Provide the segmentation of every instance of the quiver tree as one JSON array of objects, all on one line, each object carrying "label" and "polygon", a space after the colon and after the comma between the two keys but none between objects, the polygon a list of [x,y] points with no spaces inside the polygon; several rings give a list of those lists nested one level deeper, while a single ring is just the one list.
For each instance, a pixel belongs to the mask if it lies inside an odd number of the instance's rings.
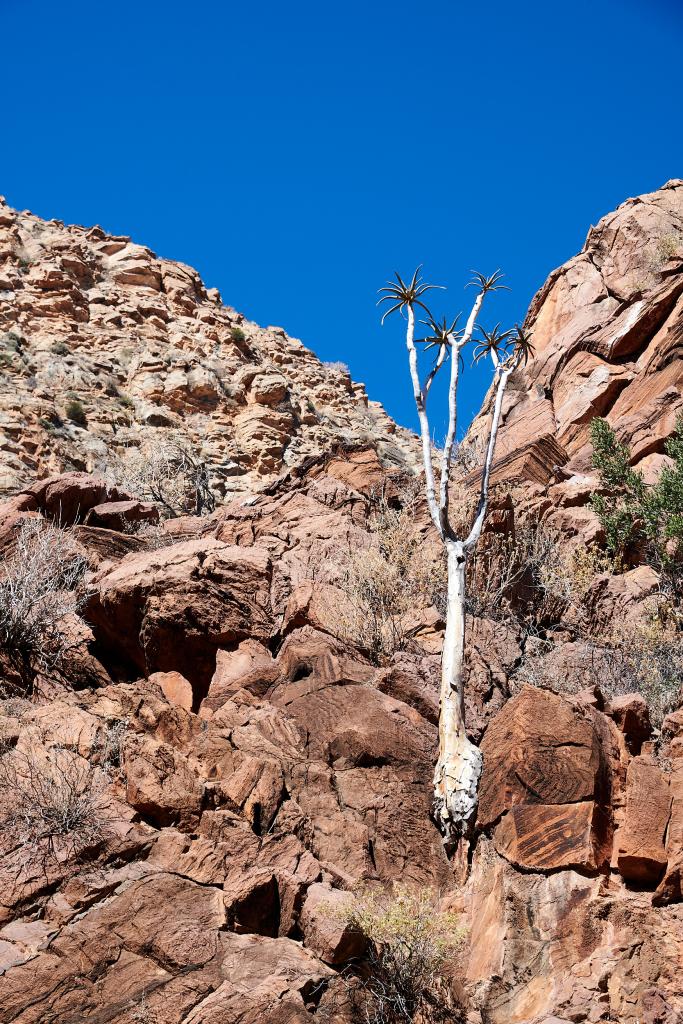
[{"label": "quiver tree", "polygon": [[[446,624],[441,667],[439,753],[434,776],[434,814],[449,848],[466,832],[475,808],[482,760],[480,751],[468,738],[465,725],[464,684],[465,609],[467,560],[480,538],[487,510],[490,477],[505,388],[512,372],[533,353],[531,343],[521,328],[502,332],[499,324],[488,332],[476,323],[486,294],[503,288],[500,271],[487,278],[477,272],[470,283],[478,290],[464,329],[458,331],[457,320],[436,322],[423,299],[428,291],[439,286],[423,283],[418,267],[408,284],[396,273],[396,281],[387,284],[379,301],[391,303],[381,320],[397,310],[407,319],[406,340],[412,384],[420,427],[427,504],[432,521],[446,549],[448,579]],[[490,358],[493,370],[493,408],[481,479],[478,502],[469,532],[456,531],[449,515],[450,484],[457,429],[457,392],[464,348],[475,340],[474,362]],[[440,462],[437,488],[426,402],[435,377],[450,357],[448,428]],[[434,364],[421,382],[416,344],[435,350]],[[418,306],[427,316],[422,322],[431,333],[423,339],[415,339],[415,311]]]}]

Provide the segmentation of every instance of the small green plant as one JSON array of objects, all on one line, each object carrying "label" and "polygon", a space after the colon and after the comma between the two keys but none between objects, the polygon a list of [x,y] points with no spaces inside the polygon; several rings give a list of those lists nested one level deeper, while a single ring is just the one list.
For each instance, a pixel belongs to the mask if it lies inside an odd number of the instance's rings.
[{"label": "small green plant", "polygon": [[70,399],[67,403],[65,409],[66,415],[69,420],[81,426],[85,426],[87,423],[87,417],[82,403],[77,399]]},{"label": "small green plant", "polygon": [[233,341],[239,344],[246,342],[246,336],[244,331],[240,327],[234,326],[230,330],[230,335]]},{"label": "small green plant", "polygon": [[134,409],[135,403],[133,399],[127,394],[122,393],[118,396],[119,402],[124,408],[130,409]]},{"label": "small green plant", "polygon": [[68,355],[70,351],[69,347],[64,341],[58,340],[53,343],[51,347],[51,352],[56,355]]},{"label": "small green plant", "polygon": [[12,329],[0,335],[0,343],[2,347],[13,352],[17,352],[21,345],[22,339],[20,334]]}]

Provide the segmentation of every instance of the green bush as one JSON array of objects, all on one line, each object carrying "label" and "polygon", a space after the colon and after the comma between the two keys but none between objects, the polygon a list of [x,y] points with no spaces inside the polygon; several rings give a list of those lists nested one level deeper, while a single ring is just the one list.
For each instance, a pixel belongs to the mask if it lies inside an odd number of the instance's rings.
[{"label": "green bush", "polygon": [[622,559],[633,544],[644,544],[648,562],[673,583],[678,591],[683,574],[683,417],[677,421],[674,436],[665,443],[665,451],[673,463],[664,467],[655,485],[647,485],[641,473],[632,468],[628,445],[618,442],[614,431],[605,420],[595,419],[591,424],[590,433],[593,450],[593,464],[599,470],[602,493],[591,496],[591,504],[603,527],[608,551],[616,559]]},{"label": "green bush", "polygon": [[367,941],[366,970],[352,1002],[352,1019],[369,1024],[438,1024],[464,1020],[464,1012],[449,983],[454,971],[456,953],[464,938],[464,931],[456,915],[441,910],[437,894],[430,890],[415,890],[396,884],[392,891],[367,890],[359,892],[347,923]]},{"label": "green bush", "polygon": [[81,402],[77,399],[72,399],[67,402],[65,411],[68,419],[77,424],[82,426],[86,425],[87,421],[85,410]]},{"label": "green bush", "polygon": [[230,330],[230,335],[233,341],[239,344],[246,341],[246,336],[243,330],[239,327],[232,327]]},{"label": "green bush", "polygon": [[51,347],[51,352],[56,355],[65,355],[69,354],[70,350],[67,344],[63,341],[55,341]]}]

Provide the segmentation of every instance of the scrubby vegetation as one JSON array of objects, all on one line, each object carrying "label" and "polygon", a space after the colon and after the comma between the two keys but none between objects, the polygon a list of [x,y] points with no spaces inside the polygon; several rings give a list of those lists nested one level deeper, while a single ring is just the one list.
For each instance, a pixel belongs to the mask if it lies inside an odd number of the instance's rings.
[{"label": "scrubby vegetation", "polygon": [[66,617],[78,611],[83,599],[81,584],[87,565],[76,544],[69,535],[56,527],[39,519],[27,519],[19,529],[12,554],[0,569],[0,649],[27,684],[35,672],[46,672],[59,667],[68,651],[70,642],[65,624]]},{"label": "scrubby vegetation", "polygon": [[645,558],[662,576],[676,598],[680,599],[683,580],[683,418],[678,420],[674,436],[665,443],[665,451],[672,464],[663,466],[656,483],[647,486],[642,474],[631,467],[631,454],[627,445],[619,442],[613,429],[605,420],[597,419],[591,423],[591,439],[593,447],[593,461],[600,474],[601,492],[592,497],[591,503],[604,529],[607,549],[615,559],[626,560],[638,545],[644,550]]},{"label": "scrubby vegetation", "polygon": [[76,398],[70,398],[67,402],[65,408],[66,418],[80,426],[85,426],[87,423],[87,416],[82,402]]},{"label": "scrubby vegetation", "polygon": [[129,447],[112,456],[107,467],[107,472],[114,482],[142,499],[154,502],[168,519],[186,514],[205,515],[215,510],[215,501],[211,489],[209,465],[198,450],[187,439],[180,437],[165,437],[146,440],[138,447]]},{"label": "scrubby vegetation", "polygon": [[48,751],[42,748],[34,752],[6,749],[0,750],[0,788],[2,792],[0,811],[3,829],[25,850],[27,856],[46,859],[67,856],[77,858],[100,844],[105,836],[101,789],[88,762],[67,750],[56,747]]},{"label": "scrubby vegetation", "polygon": [[343,568],[341,586],[347,597],[346,609],[342,613],[342,626],[348,638],[362,649],[378,664],[387,660],[395,653],[410,645],[410,611],[426,604],[442,602],[446,587],[445,563],[439,552],[430,551],[423,536],[414,526],[419,497],[418,486],[413,482],[400,487],[397,495],[390,501],[386,489],[374,497],[368,521],[369,535],[366,547],[348,552]]},{"label": "scrubby vegetation", "polygon": [[356,1020],[372,1024],[435,1024],[439,1022],[456,1022],[464,1018],[451,984],[456,954],[465,934],[456,915],[441,910],[437,894],[431,889],[413,890],[405,886],[395,885],[392,891],[368,890],[360,893],[348,919],[351,926],[367,939],[367,970],[359,973],[361,982],[354,992],[353,1007]]}]

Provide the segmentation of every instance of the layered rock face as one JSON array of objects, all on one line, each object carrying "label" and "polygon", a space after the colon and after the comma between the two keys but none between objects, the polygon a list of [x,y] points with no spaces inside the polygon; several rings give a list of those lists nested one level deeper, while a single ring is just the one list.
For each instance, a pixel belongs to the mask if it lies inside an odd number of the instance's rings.
[{"label": "layered rock face", "polygon": [[[12,662],[2,661],[0,819],[0,895],[0,1020],[14,1023],[112,1021],[122,1024],[287,1024],[320,1021],[352,1024],[342,971],[364,950],[343,913],[357,884],[400,882],[439,890],[467,927],[458,980],[471,1024],[563,1024],[586,1021],[674,1024],[683,1017],[683,716],[677,711],[665,720],[666,760],[656,748],[645,701],[633,694],[605,702],[588,671],[588,688],[571,697],[517,682],[526,639],[521,629],[482,617],[468,619],[468,723],[485,756],[477,819],[470,848],[449,862],[431,817],[431,780],[437,745],[438,667],[444,624],[437,608],[421,604],[410,613],[410,643],[379,666],[349,633],[342,582],[346,557],[367,545],[371,496],[387,486],[387,468],[413,466],[414,442],[337,382],[299,344],[244,323],[205,292],[195,274],[94,229],[66,228],[2,210],[9,249],[1,308],[23,339],[3,368],[8,376],[4,446],[8,499],[0,507],[0,551],[9,556],[23,522],[57,523],[87,562],[85,605],[68,622],[70,653],[59,671],[38,671],[32,693],[21,696]],[[538,355],[510,386],[496,474],[521,496],[520,509],[543,513],[568,534],[594,536],[597,526],[585,504],[592,485],[586,438],[590,416],[605,413],[635,446],[640,466],[657,465],[682,399],[668,390],[682,376],[681,329],[683,183],[671,183],[657,193],[626,204],[591,231],[585,252],[554,274],[529,311]],[[226,498],[212,514],[161,521],[150,534],[138,526],[158,520],[158,509],[84,471],[48,477],[50,468],[85,468],[108,437],[117,397],[91,383],[106,371],[132,395],[135,417],[116,431],[174,430],[176,413],[193,437],[221,438],[217,459],[238,462],[240,473],[219,475]],[[330,389],[325,423],[296,419],[279,451],[249,441],[272,427],[259,377],[280,373],[291,408],[317,385]],[[62,427],[57,438],[36,422],[62,401],[48,386],[53,325],[70,347],[68,373],[82,372],[86,426]],[[213,335],[244,387],[232,406],[222,394],[214,407],[197,411],[190,378],[210,364],[189,341]],[[635,604],[625,576],[603,579],[595,617],[621,614]],[[171,335],[186,378],[170,404],[180,367],[137,370],[148,345],[168,353]],[[56,782],[78,809],[68,828],[43,814]],[[36,280],[60,282],[61,291],[32,284],[44,260],[64,260]],[[28,346],[37,382],[22,408]],[[432,542],[424,508],[415,515],[414,529]],[[564,644],[558,674],[572,670],[572,643]],[[44,248],[17,258],[16,238]],[[134,351],[123,378],[117,353],[129,345]],[[245,414],[259,420],[257,434],[241,433]],[[245,331],[249,348],[229,333],[236,323]],[[74,248],[93,277],[74,269]]]},{"label": "layered rock face", "polygon": [[[521,485],[525,499],[550,512],[549,518],[570,533],[595,536],[597,524],[586,504],[598,481],[592,469],[588,427],[594,416],[606,417],[620,439],[631,446],[635,465],[652,481],[664,461],[664,446],[683,407],[683,181],[673,180],[657,192],[629,200],[590,230],[582,253],[552,273],[531,304],[525,324],[532,337],[536,357],[510,380],[497,447],[496,481],[506,485]],[[472,442],[486,430],[486,406],[470,432]]]}]

